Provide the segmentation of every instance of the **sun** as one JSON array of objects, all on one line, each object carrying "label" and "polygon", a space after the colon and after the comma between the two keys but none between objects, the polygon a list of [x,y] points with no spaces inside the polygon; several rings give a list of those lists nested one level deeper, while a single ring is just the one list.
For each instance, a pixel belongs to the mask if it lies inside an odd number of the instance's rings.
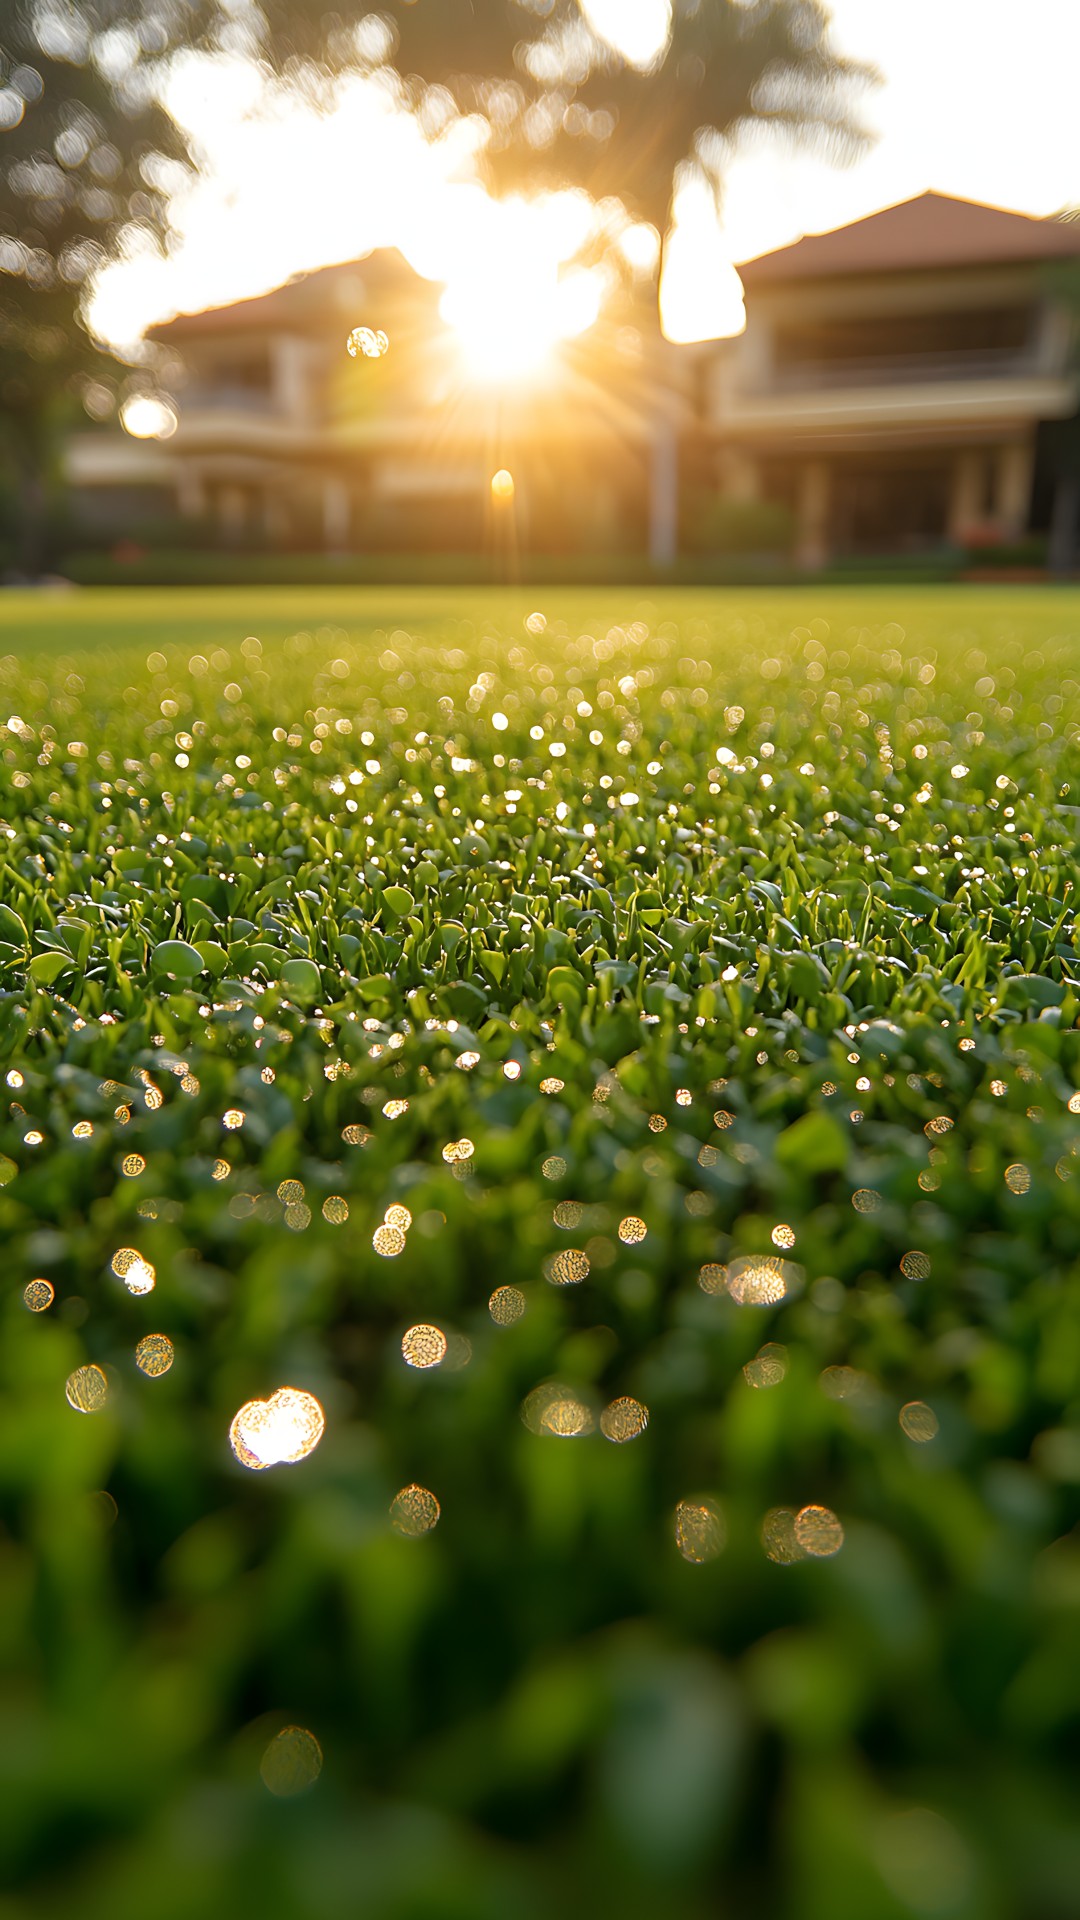
[{"label": "sun", "polygon": [[440,303],[440,313],[457,338],[466,374],[473,383],[485,385],[521,384],[541,380],[553,368],[560,343],[586,332],[598,319],[604,294],[600,275],[586,268],[560,276],[471,276],[449,283]]}]

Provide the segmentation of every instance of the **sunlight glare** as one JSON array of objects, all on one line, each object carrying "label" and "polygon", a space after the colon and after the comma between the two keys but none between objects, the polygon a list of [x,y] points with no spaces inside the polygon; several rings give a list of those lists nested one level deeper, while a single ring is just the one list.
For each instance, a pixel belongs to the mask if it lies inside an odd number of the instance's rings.
[{"label": "sunlight glare", "polygon": [[559,278],[552,274],[541,277],[534,269],[531,283],[502,266],[488,277],[468,273],[448,286],[440,302],[440,314],[458,336],[466,368],[473,379],[487,385],[534,376],[548,365],[559,342],[579,336],[595,324],[601,308],[603,289],[600,274],[583,269]]},{"label": "sunlight glare", "polygon": [[175,433],[178,423],[178,417],[173,407],[165,401],[152,395],[144,394],[133,396],[124,402],[120,410],[120,420],[124,429],[131,437],[139,439],[167,439]]},{"label": "sunlight glare", "polygon": [[733,337],[745,331],[746,315],[742,283],[734,266],[724,256],[712,192],[704,181],[692,181],[677,194],[674,206],[674,224],[667,237],[660,289],[661,326],[667,339],[676,343]]},{"label": "sunlight glare", "polygon": [[582,12],[593,31],[629,64],[646,70],[658,63],[668,44],[672,21],[672,0],[579,0]]}]

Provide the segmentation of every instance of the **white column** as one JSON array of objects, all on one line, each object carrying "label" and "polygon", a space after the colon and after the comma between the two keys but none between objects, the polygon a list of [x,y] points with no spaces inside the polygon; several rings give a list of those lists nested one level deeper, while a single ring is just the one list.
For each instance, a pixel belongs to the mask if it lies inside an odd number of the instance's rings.
[{"label": "white column", "polygon": [[276,409],[298,423],[306,422],[310,414],[310,401],[308,376],[309,350],[308,343],[294,336],[283,335],[272,342],[272,399]]},{"label": "white column", "polygon": [[958,452],[953,459],[950,481],[947,527],[948,539],[955,544],[962,546],[986,519],[984,482],[986,455],[974,450],[966,449]]},{"label": "white column", "polygon": [[350,526],[350,504],[348,488],[342,480],[328,477],[323,483],[323,525],[324,547],[329,552],[340,552],[347,548]]},{"label": "white column", "polygon": [[831,476],[828,463],[823,460],[809,460],[802,466],[798,480],[796,547],[796,563],[803,568],[814,569],[824,567],[829,557],[829,519]]},{"label": "white column", "polygon": [[1004,539],[1016,539],[1026,532],[1029,520],[1034,463],[1034,438],[1007,444],[998,450],[995,477],[995,517]]},{"label": "white column", "polygon": [[177,478],[177,503],[179,512],[183,515],[194,518],[202,517],[206,510],[206,494],[202,478],[198,470],[184,463],[180,466]]},{"label": "white column", "polygon": [[759,464],[743,449],[736,446],[722,449],[718,462],[719,472],[719,489],[721,498],[743,502],[760,500],[761,494],[761,476]]},{"label": "white column", "polygon": [[678,545],[678,445],[676,432],[672,423],[661,416],[656,418],[650,454],[649,489],[649,556],[653,565],[662,568],[671,566],[677,557]]}]

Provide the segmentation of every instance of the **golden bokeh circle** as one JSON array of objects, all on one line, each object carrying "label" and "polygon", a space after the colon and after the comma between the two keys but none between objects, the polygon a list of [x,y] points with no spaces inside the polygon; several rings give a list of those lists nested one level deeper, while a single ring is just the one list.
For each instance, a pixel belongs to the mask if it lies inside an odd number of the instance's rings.
[{"label": "golden bokeh circle", "polygon": [[93,1364],[78,1367],[67,1379],[65,1389],[68,1404],[75,1410],[88,1414],[96,1413],[104,1408],[108,1398],[108,1382],[101,1368]]},{"label": "golden bokeh circle", "polygon": [[447,1338],[441,1329],[431,1324],[421,1323],[409,1328],[402,1337],[401,1346],[402,1355],[407,1364],[414,1369],[425,1370],[439,1365],[447,1354]]},{"label": "golden bokeh circle", "polygon": [[432,1531],[439,1521],[441,1510],[439,1501],[431,1491],[413,1482],[403,1488],[395,1495],[390,1508],[391,1523],[395,1531],[406,1537],[417,1538]]},{"label": "golden bokeh circle", "polygon": [[701,1499],[680,1501],[675,1509],[674,1532],[677,1549],[684,1559],[695,1565],[705,1564],[717,1558],[726,1544],[726,1529],[722,1513],[717,1502],[709,1497]]},{"label": "golden bokeh circle", "polygon": [[728,1289],[728,1269],[726,1265],[715,1262],[709,1262],[702,1265],[697,1276],[697,1284],[702,1291],[711,1295],[721,1295]]},{"label": "golden bokeh circle", "polygon": [[319,1401],[309,1392],[288,1387],[278,1388],[266,1401],[255,1400],[245,1403],[234,1417],[229,1430],[230,1445],[238,1461],[250,1470],[258,1471],[282,1464],[294,1464],[308,1457],[321,1440],[325,1427],[325,1417]]},{"label": "golden bokeh circle", "polygon": [[564,1438],[586,1437],[594,1431],[595,1422],[592,1409],[577,1389],[557,1381],[547,1381],[532,1390],[522,1404],[521,1417],[530,1431],[537,1435]]},{"label": "golden bokeh circle", "polygon": [[794,1523],[795,1539],[806,1554],[816,1558],[833,1557],[844,1544],[844,1529],[836,1514],[826,1507],[816,1504],[811,1504],[801,1509],[796,1515]]},{"label": "golden bokeh circle", "polygon": [[795,1527],[796,1515],[793,1509],[781,1507],[772,1509],[764,1516],[760,1532],[762,1547],[767,1557],[776,1564],[783,1565],[792,1564],[805,1558],[806,1554],[797,1537]]},{"label": "golden bokeh circle", "polygon": [[788,1362],[787,1349],[779,1343],[766,1343],[752,1360],[746,1363],[743,1368],[744,1377],[749,1385],[756,1389],[766,1389],[780,1384],[785,1378]]},{"label": "golden bokeh circle", "polygon": [[29,1310],[36,1313],[46,1310],[52,1303],[55,1297],[54,1287],[47,1279],[37,1278],[30,1281],[23,1290],[23,1302]]},{"label": "golden bokeh circle", "polygon": [[916,1249],[905,1252],[900,1261],[900,1270],[906,1278],[919,1281],[929,1278],[931,1271],[931,1261],[925,1253]]},{"label": "golden bokeh circle", "polygon": [[600,1415],[600,1430],[609,1441],[620,1444],[634,1440],[645,1431],[649,1420],[648,1408],[644,1404],[629,1396],[622,1396],[612,1401]]},{"label": "golden bokeh circle", "polygon": [[778,1255],[744,1255],[732,1261],[728,1269],[727,1286],[731,1296],[739,1305],[768,1306],[779,1304],[792,1291],[798,1270]]},{"label": "golden bokeh circle", "polygon": [[553,1285],[563,1286],[579,1284],[585,1280],[591,1270],[589,1256],[579,1249],[566,1249],[549,1258],[544,1267],[545,1278]]},{"label": "golden bokeh circle", "polygon": [[140,1339],[135,1350],[135,1362],[140,1371],[149,1377],[156,1378],[167,1372],[172,1366],[175,1356],[173,1345],[167,1335],[152,1332]]},{"label": "golden bokeh circle", "polygon": [[373,1250],[382,1257],[390,1258],[398,1256],[404,1250],[406,1242],[405,1235],[400,1228],[384,1224],[375,1230],[372,1239]]},{"label": "golden bokeh circle", "polygon": [[929,1405],[920,1401],[913,1401],[903,1406],[899,1414],[899,1423],[904,1433],[909,1439],[918,1444],[926,1444],[936,1438],[940,1430],[937,1416]]},{"label": "golden bokeh circle", "polygon": [[495,1324],[501,1326],[511,1325],[522,1317],[526,1309],[525,1295],[518,1288],[508,1285],[502,1285],[491,1294],[488,1305],[490,1315]]}]

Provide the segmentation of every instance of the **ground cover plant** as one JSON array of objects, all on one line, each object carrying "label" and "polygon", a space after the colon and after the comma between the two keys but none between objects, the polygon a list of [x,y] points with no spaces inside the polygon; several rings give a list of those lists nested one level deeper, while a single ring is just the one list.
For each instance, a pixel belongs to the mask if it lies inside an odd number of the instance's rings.
[{"label": "ground cover plant", "polygon": [[588,1914],[1050,1920],[1080,1912],[1080,1534],[1080,924],[1075,890],[1080,722],[1080,605],[1076,595],[416,593],[9,596],[0,609],[0,1044],[2,1048],[0,1538],[4,1917],[276,1914],[445,1920]]}]

